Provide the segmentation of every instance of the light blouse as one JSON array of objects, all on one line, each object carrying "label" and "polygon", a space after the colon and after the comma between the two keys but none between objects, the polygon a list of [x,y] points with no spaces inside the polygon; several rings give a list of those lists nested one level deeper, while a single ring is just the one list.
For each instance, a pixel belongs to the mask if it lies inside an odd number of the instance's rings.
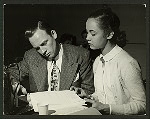
[{"label": "light blouse", "polygon": [[[98,98],[99,102],[101,102],[105,104],[109,104],[111,109],[110,113],[113,114],[126,114],[124,115],[133,114],[144,114],[146,110],[146,100],[145,91],[142,80],[141,71],[141,70],[137,61],[127,53],[127,52],[117,45],[111,50],[111,51],[104,56],[101,53],[95,60],[94,65],[93,63],[94,79],[95,93],[92,95]],[[103,56],[104,62],[104,64],[101,60]]]}]

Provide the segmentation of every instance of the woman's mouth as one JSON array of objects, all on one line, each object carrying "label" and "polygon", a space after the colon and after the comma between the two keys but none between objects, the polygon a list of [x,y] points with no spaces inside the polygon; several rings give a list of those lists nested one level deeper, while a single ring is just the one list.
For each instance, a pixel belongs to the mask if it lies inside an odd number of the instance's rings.
[{"label": "woman's mouth", "polygon": [[89,46],[93,46],[93,44],[89,43],[88,42]]}]

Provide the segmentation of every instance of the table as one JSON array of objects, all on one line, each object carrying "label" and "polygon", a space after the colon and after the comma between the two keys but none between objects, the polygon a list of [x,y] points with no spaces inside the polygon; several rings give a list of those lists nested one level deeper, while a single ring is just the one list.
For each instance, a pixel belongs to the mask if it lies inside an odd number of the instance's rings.
[{"label": "table", "polygon": [[[19,106],[15,109],[14,113],[15,111],[14,115],[38,115],[38,112],[34,112],[34,111],[28,104],[26,100],[26,97],[20,97],[19,100]],[[68,114],[69,115],[102,115],[99,111],[94,108],[91,107],[83,110]],[[54,110],[49,110],[49,115],[54,115],[52,114],[56,111]]]},{"label": "table", "polygon": [[74,113],[68,114],[71,115],[103,115],[96,109],[91,107],[86,109],[85,109],[81,111],[78,111]]}]

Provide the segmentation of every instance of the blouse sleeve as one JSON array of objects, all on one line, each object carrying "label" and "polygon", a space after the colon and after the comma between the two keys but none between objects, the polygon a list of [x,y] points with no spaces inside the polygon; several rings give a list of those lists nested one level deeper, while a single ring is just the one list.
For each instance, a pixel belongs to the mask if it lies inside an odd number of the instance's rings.
[{"label": "blouse sleeve", "polygon": [[111,113],[114,114],[126,114],[124,115],[133,114],[144,114],[146,111],[146,100],[145,89],[142,81],[141,70],[138,63],[135,59],[132,59],[122,70],[122,77],[125,83],[125,87],[128,91],[130,96],[130,100],[129,102],[125,104],[115,105],[111,105]]}]

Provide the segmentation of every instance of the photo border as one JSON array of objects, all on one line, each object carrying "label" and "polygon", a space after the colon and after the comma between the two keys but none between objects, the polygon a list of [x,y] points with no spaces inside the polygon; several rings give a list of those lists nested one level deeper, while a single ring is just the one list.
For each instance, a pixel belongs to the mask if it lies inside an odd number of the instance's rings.
[{"label": "photo border", "polygon": [[103,118],[119,118],[117,119],[124,118],[129,118],[138,119],[142,118],[148,119],[149,117],[149,111],[150,113],[149,106],[149,84],[150,84],[148,79],[149,79],[149,42],[149,21],[150,21],[149,16],[149,0],[132,0],[134,1],[128,0],[77,0],[55,0],[51,1],[47,0],[40,0],[42,1],[36,0],[22,0],[24,1],[16,0],[12,0],[14,1],[8,0],[2,0],[2,3],[0,7],[1,10],[0,15],[0,34],[1,32],[0,39],[0,51],[1,65],[0,63],[1,69],[1,75],[0,89],[1,87],[0,94],[1,94],[0,107],[3,107],[3,81],[2,83],[3,75],[3,5],[6,4],[145,4],[147,5],[146,12],[146,31],[147,49],[147,60],[146,64],[147,64],[146,76],[147,76],[146,82],[146,87],[147,107],[147,114],[146,116],[142,116],[136,115],[138,116],[130,115],[126,116],[122,115],[102,115],[101,117],[97,116],[73,116],[69,115],[65,116],[46,116],[22,115],[4,115],[2,114],[3,110],[4,109],[0,110],[1,114],[0,117],[5,118],[12,118],[16,119],[21,118],[35,118],[39,119],[43,118],[60,119],[58,118],[64,119],[68,118],[69,119],[80,119],[78,118],[84,119]]}]

